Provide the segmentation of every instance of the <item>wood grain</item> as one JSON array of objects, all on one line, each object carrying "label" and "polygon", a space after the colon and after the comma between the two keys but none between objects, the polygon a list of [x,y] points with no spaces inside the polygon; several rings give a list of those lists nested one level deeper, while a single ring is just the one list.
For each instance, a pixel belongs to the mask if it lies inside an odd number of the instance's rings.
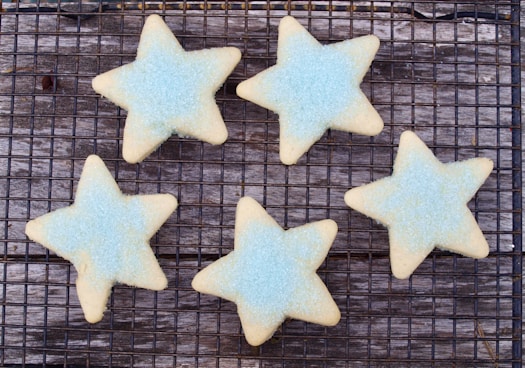
[{"label": "wood grain", "polygon": [[[126,112],[96,95],[89,84],[95,75],[133,60],[145,14],[131,11],[101,14],[82,21],[64,18],[56,14],[2,13],[0,28],[0,228],[2,239],[0,365],[27,364],[112,366],[243,367],[302,366],[385,366],[509,367],[512,359],[512,303],[513,261],[512,229],[510,23],[469,19],[425,22],[400,13],[292,12],[324,44],[374,32],[381,40],[381,48],[361,87],[386,122],[382,134],[373,138],[328,131],[297,165],[285,168],[278,160],[278,116],[235,96],[235,85],[276,62],[277,25],[285,11],[168,11],[165,20],[187,50],[229,45],[241,48],[243,59],[216,96],[230,134],[225,145],[215,146],[173,136],[139,166],[125,163],[121,156],[121,140]],[[193,292],[189,283],[198,270],[232,249],[236,202],[243,195],[255,197],[284,228],[330,217],[339,225],[339,232],[328,258],[319,271],[342,311],[342,321],[332,329],[288,320],[270,341],[258,349],[249,347],[243,337],[233,303]],[[173,193],[181,205],[151,242],[168,277],[169,289],[158,293],[116,285],[103,321],[91,326],[83,318],[74,287],[76,273],[73,266],[24,237],[26,221],[72,202],[84,159],[92,152],[103,157],[124,193]],[[443,162],[482,156],[495,160],[495,170],[470,205],[491,246],[490,257],[476,261],[436,250],[418,269],[410,280],[395,280],[389,272],[387,229],[344,206],[343,195],[347,189],[389,175],[401,131],[414,129]],[[473,7],[467,4],[394,2],[392,6],[411,6],[426,14],[444,14]],[[495,12],[493,2],[480,2],[476,10]],[[41,88],[47,76],[55,83],[49,88]],[[509,5],[501,5],[496,11],[509,13]]]}]

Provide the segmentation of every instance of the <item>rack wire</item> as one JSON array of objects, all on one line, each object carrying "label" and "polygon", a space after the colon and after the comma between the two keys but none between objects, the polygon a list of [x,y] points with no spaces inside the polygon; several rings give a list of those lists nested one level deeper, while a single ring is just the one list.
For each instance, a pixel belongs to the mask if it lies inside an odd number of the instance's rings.
[{"label": "rack wire", "polygon": [[[0,265],[0,366],[314,367],[420,367],[520,367],[522,362],[522,269],[520,15],[520,1],[446,2],[229,1],[225,2],[73,2],[59,1],[2,3],[0,22],[0,217],[3,253]],[[339,233],[326,261],[318,271],[343,313],[339,325],[328,328],[294,320],[286,321],[270,341],[255,349],[245,342],[233,303],[193,291],[189,283],[198,270],[232,249],[235,205],[241,196],[254,196],[285,229],[329,217],[338,223]],[[169,287],[161,293],[115,285],[103,321],[90,325],[83,318],[74,285],[75,267],[24,237],[24,225],[30,219],[72,203],[83,162],[91,152],[102,156],[124,193],[174,193],[181,205],[150,242],[169,280]],[[145,16],[158,12],[187,50],[230,45],[242,50],[243,59],[216,96],[230,135],[221,147],[174,136],[139,165],[129,165],[121,158],[122,133],[126,112],[96,95],[90,86],[93,76],[133,60]],[[286,13],[295,16],[323,44],[372,33],[381,38],[381,47],[361,87],[385,120],[385,131],[372,138],[329,130],[296,165],[287,167],[278,162],[278,116],[235,96],[236,84],[275,63],[278,22]],[[409,280],[396,280],[389,271],[387,229],[344,206],[343,195],[347,189],[390,175],[401,131],[415,130],[443,162],[481,156],[493,159],[496,169],[469,204],[492,248],[487,259],[475,260],[435,250]]]}]

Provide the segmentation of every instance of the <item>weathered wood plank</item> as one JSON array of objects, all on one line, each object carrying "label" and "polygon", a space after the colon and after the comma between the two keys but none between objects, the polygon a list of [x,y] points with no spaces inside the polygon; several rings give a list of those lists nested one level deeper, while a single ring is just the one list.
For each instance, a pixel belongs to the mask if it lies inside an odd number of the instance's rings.
[{"label": "weathered wood plank", "polygon": [[[413,21],[408,15],[312,12],[294,12],[319,40],[326,43],[372,32],[382,38],[381,48],[362,86],[386,122],[385,130],[374,139],[330,131],[293,168],[279,163],[277,116],[234,96],[236,84],[275,62],[278,21],[286,12],[234,12],[170,11],[165,20],[187,49],[230,45],[240,47],[244,58],[217,95],[230,135],[225,145],[215,147],[188,139],[173,137],[140,165],[129,165],[121,159],[120,146],[126,112],[96,95],[89,85],[94,75],[133,60],[144,16],[139,12],[104,14],[79,22],[52,14],[43,15],[2,13],[0,28],[0,212],[4,251],[1,277],[2,322],[1,363],[102,365],[215,366],[303,366],[354,366],[358,364],[409,366],[411,362],[434,360],[436,366],[469,366],[473,361],[485,366],[507,366],[511,356],[512,322],[511,133],[509,25],[478,21],[436,22]],[[289,320],[269,343],[252,350],[243,339],[234,304],[194,292],[189,283],[199,268],[232,249],[235,206],[242,194],[255,197],[286,228],[329,217],[339,224],[339,232],[327,262],[319,270],[342,311],[342,321],[332,329]],[[179,199],[180,207],[151,242],[169,279],[169,289],[159,293],[116,286],[103,321],[90,327],[83,319],[74,287],[75,268],[24,237],[25,221],[71,203],[85,157],[92,152],[102,156],[125,193],[171,192]],[[401,131],[414,128],[443,162],[483,155],[496,161],[496,169],[471,205],[491,246],[491,257],[476,261],[440,252],[433,253],[409,281],[394,280],[389,273],[387,230],[344,206],[343,195],[347,189],[389,175]],[[473,8],[467,4],[397,2],[394,6],[413,6],[428,15]],[[42,91],[41,79],[50,74],[58,81],[51,91]],[[493,4],[479,5],[478,10],[494,11]]]}]

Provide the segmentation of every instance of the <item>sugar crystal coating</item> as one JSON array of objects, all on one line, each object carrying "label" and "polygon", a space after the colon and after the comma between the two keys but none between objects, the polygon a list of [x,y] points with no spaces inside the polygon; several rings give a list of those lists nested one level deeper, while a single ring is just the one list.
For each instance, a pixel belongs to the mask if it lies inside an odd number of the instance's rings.
[{"label": "sugar crystal coating", "polygon": [[150,238],[177,207],[176,199],[168,194],[125,196],[120,190],[102,161],[98,156],[92,155],[87,159],[79,182],[74,204],[51,212],[28,222],[26,226],[26,233],[28,237],[73,263],[78,273],[77,284],[77,291],[86,319],[90,322],[97,322],[102,318],[106,303],[112,287],[115,283],[122,283],[134,286],[156,290],[164,289],[167,285],[167,280],[158,263],[148,243]]},{"label": "sugar crystal coating", "polygon": [[94,90],[128,111],[124,133],[123,156],[130,163],[140,162],[173,134],[192,137],[214,144],[222,144],[227,138],[227,131],[219,109],[215,101],[215,94],[239,61],[241,56],[240,51],[233,47],[214,48],[192,51],[185,51],[159,15],[152,15],[147,18],[142,31],[135,61],[104,73],[93,79],[92,84]]},{"label": "sugar crystal coating", "polygon": [[325,325],[334,325],[339,321],[340,312],[327,289],[315,272],[325,257],[337,232],[337,225],[331,220],[318,221],[285,231],[269,216],[259,204],[249,197],[244,197],[239,202],[237,209],[234,250],[199,272],[191,284],[198,291],[222,297],[236,303],[243,328],[248,342],[253,345],[260,345],[270,337],[287,316]]},{"label": "sugar crystal coating", "polygon": [[489,246],[467,205],[470,200],[491,172],[493,165],[490,160],[483,158],[474,158],[469,160],[442,164],[417,136],[411,132],[404,132],[401,137],[398,153],[395,160],[393,174],[387,177],[363,186],[351,189],[344,195],[347,205],[379,221],[388,227],[390,243],[390,254],[392,270],[397,278],[408,278],[417,267],[435,247],[451,251],[475,258],[483,258],[488,254]]},{"label": "sugar crystal coating", "polygon": [[383,121],[361,90],[360,84],[370,65],[379,46],[379,39],[372,35],[357,38],[327,45],[322,45],[292,17],[288,16],[282,19],[280,24],[277,57],[277,64],[263,71],[238,85],[237,92],[239,96],[278,113],[280,126],[280,153],[281,161],[286,164],[294,164],[329,128],[368,135],[375,135],[380,133],[383,127]]}]

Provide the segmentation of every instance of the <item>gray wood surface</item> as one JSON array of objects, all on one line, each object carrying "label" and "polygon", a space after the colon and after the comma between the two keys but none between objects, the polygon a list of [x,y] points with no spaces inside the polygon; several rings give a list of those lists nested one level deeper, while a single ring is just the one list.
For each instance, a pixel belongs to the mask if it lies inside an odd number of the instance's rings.
[{"label": "gray wood surface", "polygon": [[[133,60],[144,18],[140,11],[111,12],[78,21],[53,14],[1,13],[0,24],[0,226],[2,232],[0,364],[17,364],[209,367],[338,366],[381,366],[500,367],[512,365],[512,306],[513,258],[512,232],[510,22],[466,19],[425,23],[405,14],[359,12],[296,11],[292,13],[324,44],[374,32],[381,40],[381,47],[362,87],[385,121],[385,130],[374,139],[330,130],[294,167],[281,166],[278,156],[278,120],[276,115],[235,96],[235,85],[276,62],[277,24],[286,11],[167,11],[166,22],[187,50],[228,45],[240,48],[244,57],[217,96],[230,136],[221,147],[173,136],[139,166],[122,161],[121,140],[126,113],[91,90],[91,79],[97,74]],[[336,327],[326,328],[298,321],[287,321],[271,341],[256,349],[244,342],[234,304],[193,291],[189,283],[198,270],[232,249],[236,202],[244,194],[256,198],[281,225],[287,228],[330,217],[340,228],[332,250],[319,271],[342,311],[342,320]],[[75,268],[23,235],[26,221],[72,202],[84,159],[93,152],[103,157],[124,193],[174,193],[181,205],[150,242],[169,280],[169,289],[159,292],[115,286],[104,320],[91,326],[83,318],[74,286]],[[389,175],[401,131],[414,129],[443,162],[482,156],[495,160],[495,170],[470,204],[491,247],[490,257],[477,261],[436,250],[408,280],[395,280],[389,272],[387,229],[346,207],[342,197],[348,189]],[[470,4],[393,2],[385,6],[408,6],[431,16],[465,10],[510,13],[508,3],[495,7],[493,3]],[[56,83],[50,90],[42,90],[42,79],[48,76]]]}]

